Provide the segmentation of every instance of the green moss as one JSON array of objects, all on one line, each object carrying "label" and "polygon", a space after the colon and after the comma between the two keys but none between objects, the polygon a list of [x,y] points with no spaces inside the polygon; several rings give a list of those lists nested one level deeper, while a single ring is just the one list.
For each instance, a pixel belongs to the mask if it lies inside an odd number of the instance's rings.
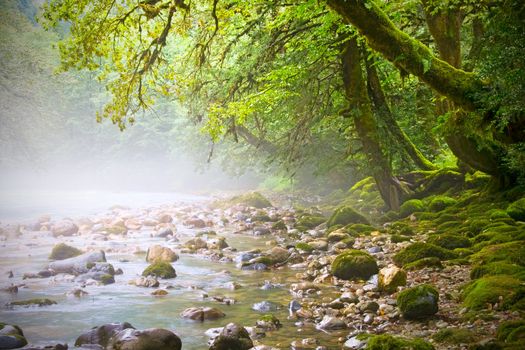
[{"label": "green moss", "polygon": [[471,331],[467,329],[455,328],[447,328],[445,329],[441,329],[436,333],[432,336],[432,339],[439,343],[458,344],[466,344],[475,342],[477,339],[476,335]]},{"label": "green moss", "polygon": [[423,284],[403,291],[397,296],[397,304],[403,316],[407,319],[422,319],[434,315],[438,310],[439,294],[435,287],[427,284]]},{"label": "green moss", "polygon": [[520,280],[507,275],[497,275],[493,276],[483,277],[468,284],[462,292],[463,305],[472,310],[479,310],[487,308],[489,304],[493,306],[497,304],[499,309],[503,309],[516,308],[521,309],[523,306],[522,300],[525,296],[525,290]]},{"label": "green moss", "polygon": [[466,237],[448,233],[444,233],[446,234],[434,235],[429,237],[427,241],[428,243],[433,244],[440,247],[451,250],[457,248],[466,248],[471,246],[470,240]]},{"label": "green moss", "polygon": [[499,219],[504,219],[509,218],[509,216],[505,210],[499,209],[493,209],[488,213],[489,215],[490,220],[493,221]]},{"label": "green moss", "polygon": [[394,254],[393,260],[396,265],[401,266],[411,263],[424,258],[433,257],[438,258],[441,260],[446,260],[451,259],[457,257],[453,252],[432,244],[421,242],[417,242],[402,250],[395,255]]},{"label": "green moss", "polygon": [[322,216],[317,216],[306,214],[299,218],[299,219],[296,224],[296,227],[303,227],[308,229],[312,229],[318,226],[326,221],[326,220],[327,219]]},{"label": "green moss", "polygon": [[488,264],[482,265],[474,266],[471,271],[470,276],[471,279],[476,279],[480,278],[484,276],[499,275],[517,275],[525,271],[525,269],[521,266],[504,261],[497,261]]},{"label": "green moss", "polygon": [[400,207],[399,211],[400,217],[405,217],[415,212],[420,212],[425,211],[425,206],[423,202],[421,200],[417,199],[412,199],[403,203]]},{"label": "green moss", "polygon": [[295,245],[295,248],[306,252],[310,252],[314,250],[314,248],[310,245],[308,243],[300,242]]},{"label": "green moss", "polygon": [[150,265],[143,271],[142,276],[154,275],[160,278],[165,278],[167,279],[176,277],[176,273],[175,270],[171,264],[167,262],[156,262]]},{"label": "green moss", "polygon": [[525,221],[525,198],[522,198],[512,203],[507,207],[506,212],[510,217],[517,221]]},{"label": "green moss", "polygon": [[61,260],[66,259],[77,256],[82,254],[82,251],[74,247],[67,245],[63,243],[61,243],[54,246],[51,253],[49,257],[49,259],[54,260]]},{"label": "green moss", "polygon": [[438,212],[456,204],[457,200],[453,198],[447,196],[439,195],[440,196],[435,196],[430,200],[428,208],[432,211],[434,212]]},{"label": "green moss", "polygon": [[390,239],[392,243],[398,243],[406,241],[409,241],[411,239],[410,237],[397,234],[394,234],[390,236]]},{"label": "green moss", "polygon": [[32,299],[24,300],[10,302],[9,305],[18,306],[27,306],[36,305],[41,307],[42,306],[47,306],[55,304],[57,304],[57,302],[46,298],[36,298]]},{"label": "green moss", "polygon": [[436,225],[440,225],[447,222],[452,222],[456,223],[460,222],[458,217],[455,215],[447,213],[445,213],[438,215],[438,216],[434,221],[434,222]]},{"label": "green moss", "polygon": [[272,227],[273,230],[278,230],[283,231],[287,230],[287,227],[283,220],[279,220],[273,224]]},{"label": "green moss", "polygon": [[525,245],[521,242],[517,241],[513,242],[487,246],[471,256],[471,261],[477,265],[481,265],[493,262],[500,261],[506,261],[523,266],[525,266]]},{"label": "green moss", "polygon": [[436,257],[430,257],[426,258],[423,258],[410,263],[404,265],[405,270],[418,270],[424,268],[436,268],[440,269],[444,267],[443,266],[440,259]]},{"label": "green moss", "polygon": [[214,203],[214,206],[221,207],[226,207],[240,204],[261,209],[269,207],[273,207],[272,206],[271,202],[260,193],[258,192],[251,192],[253,193],[248,193],[230,198],[229,200],[219,201]]},{"label": "green moss", "polygon": [[327,241],[332,243],[334,242],[338,242],[348,238],[353,239],[349,234],[343,231],[333,231],[335,232],[330,232],[327,236]]},{"label": "green moss", "polygon": [[344,228],[344,225],[338,224],[327,228],[326,233],[327,234],[328,234],[337,230]]},{"label": "green moss", "polygon": [[502,322],[498,327],[496,336],[498,340],[505,342],[512,341],[514,341],[510,337],[513,332],[518,329],[525,327],[525,320],[521,319],[523,320],[514,320]]},{"label": "green moss", "polygon": [[250,261],[250,264],[256,263],[260,263],[263,264],[267,266],[270,266],[277,262],[272,260],[269,256],[260,256]]},{"label": "green moss", "polygon": [[368,341],[365,349],[368,350],[428,350],[434,350],[434,347],[429,343],[419,338],[409,339],[399,337],[395,337],[387,334],[383,334],[381,335],[373,335],[368,337]]},{"label": "green moss", "polygon": [[355,243],[355,239],[351,237],[347,238],[346,238],[340,241],[340,242],[345,243],[347,247],[352,247]]},{"label": "green moss", "polygon": [[327,223],[327,227],[332,227],[336,225],[346,225],[356,223],[369,224],[368,220],[363,216],[349,206],[343,206],[336,209],[335,211],[329,219]]},{"label": "green moss", "polygon": [[351,224],[346,227],[347,230],[350,231],[354,231],[360,234],[368,234],[376,229],[372,226],[365,224],[358,223],[356,224]]},{"label": "green moss", "polygon": [[331,273],[335,276],[344,280],[357,279],[367,279],[378,272],[378,267],[374,258],[368,253],[358,250],[351,249],[340,254],[336,257],[331,266]]},{"label": "green moss", "polygon": [[256,213],[252,218],[253,221],[265,222],[269,222],[272,221],[272,220],[265,211],[260,210],[256,212]]},{"label": "green moss", "polygon": [[109,274],[104,274],[106,275],[101,276],[100,281],[103,285],[107,285],[110,284],[115,283],[115,281],[114,276],[113,276]]},{"label": "green moss", "polygon": [[469,231],[471,235],[471,236],[475,236],[481,233],[490,223],[491,222],[485,219],[474,219],[476,220],[472,220],[469,224]]},{"label": "green moss", "polygon": [[439,216],[435,213],[431,212],[418,212],[420,213],[416,214],[417,219],[421,221],[422,220],[434,220]]},{"label": "green moss", "polygon": [[375,185],[375,181],[373,177],[367,177],[357,182],[349,189],[349,193],[360,189],[367,185]]}]

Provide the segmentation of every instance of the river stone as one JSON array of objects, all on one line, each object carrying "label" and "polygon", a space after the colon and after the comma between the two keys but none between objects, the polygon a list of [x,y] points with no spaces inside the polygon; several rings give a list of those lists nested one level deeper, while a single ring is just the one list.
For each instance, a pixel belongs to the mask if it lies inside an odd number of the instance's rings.
[{"label": "river stone", "polygon": [[326,251],[328,248],[328,242],[324,240],[314,240],[307,243],[314,249],[317,250]]},{"label": "river stone", "polygon": [[140,277],[135,279],[132,283],[139,287],[155,288],[159,286],[160,284],[158,280],[154,277],[152,276],[148,276],[146,277]]},{"label": "river stone", "polygon": [[265,227],[259,226],[261,227],[254,227],[253,229],[253,233],[256,237],[257,236],[267,235],[271,233],[270,229]]},{"label": "river stone", "polygon": [[190,227],[197,228],[202,228],[206,227],[206,224],[204,220],[197,218],[193,218],[185,221],[184,222],[185,225]]},{"label": "river stone", "polygon": [[266,252],[266,253],[273,263],[280,263],[285,262],[288,258],[290,254],[288,250],[281,247],[276,246]]},{"label": "river stone", "polygon": [[356,337],[358,336],[354,336],[347,340],[344,344],[344,349],[358,350],[364,348],[366,345],[366,341],[360,340]]},{"label": "river stone", "polygon": [[247,330],[243,327],[234,323],[230,323],[225,326],[217,337],[213,340],[212,344],[208,350],[247,350],[253,348],[253,343],[251,339]]},{"label": "river stone", "polygon": [[266,265],[262,263],[254,263],[252,264],[242,265],[241,268],[241,270],[250,270],[261,271],[266,270],[268,269],[267,265]]},{"label": "river stone", "polygon": [[269,301],[261,301],[263,302],[256,303],[252,305],[252,309],[256,311],[262,312],[266,312],[279,310],[283,307],[281,304]]},{"label": "river stone", "polygon": [[331,271],[333,275],[341,279],[347,280],[354,279],[367,279],[378,272],[378,267],[375,259],[369,254],[360,250],[350,249],[338,255],[332,263],[331,266]]},{"label": "river stone", "polygon": [[394,293],[398,287],[406,285],[407,279],[407,275],[405,271],[393,265],[388,267],[383,268],[379,271],[378,278],[378,286],[379,290],[389,293]]},{"label": "river stone", "polygon": [[48,268],[58,273],[66,273],[76,275],[89,272],[88,264],[93,264],[99,262],[106,262],[105,254],[104,251],[98,251],[96,252],[90,252],[68,259],[51,262],[48,266]]},{"label": "river stone", "polygon": [[148,249],[146,257],[146,261],[151,263],[156,262],[172,262],[176,261],[180,258],[174,251],[167,247],[163,247],[159,245],[153,245]]},{"label": "river stone", "polygon": [[397,304],[403,316],[407,319],[422,319],[433,315],[438,312],[439,293],[432,285],[424,284],[402,291],[397,298]]},{"label": "river stone", "polygon": [[124,224],[127,229],[132,230],[139,230],[142,228],[142,224],[139,220],[134,218],[130,218],[130,219],[125,220]]},{"label": "river stone", "polygon": [[174,234],[173,230],[169,227],[164,227],[160,229],[159,229],[154,236],[157,237],[161,238],[165,238],[169,236],[173,236]]},{"label": "river stone", "polygon": [[71,236],[77,233],[78,231],[78,226],[74,223],[71,221],[67,220],[63,220],[53,225],[51,229],[52,232],[55,237],[62,236]]},{"label": "river stone", "polygon": [[128,321],[123,323],[112,323],[106,324],[96,327],[94,327],[90,330],[84,333],[77,338],[75,342],[75,346],[79,346],[87,344],[96,344],[106,348],[109,343],[112,337],[118,333],[126,329],[135,329]]},{"label": "river stone", "polygon": [[195,320],[199,321],[212,320],[218,319],[223,317],[226,315],[222,311],[216,308],[206,307],[191,307],[193,308],[188,308],[184,310],[181,314],[183,318]]},{"label": "river stone", "polygon": [[111,341],[111,350],[180,350],[182,346],[181,339],[174,333],[167,329],[153,328],[143,330],[139,330],[128,328],[116,334]]},{"label": "river stone", "polygon": [[173,217],[171,215],[167,214],[161,214],[157,219],[158,222],[163,223],[169,223],[173,222]]},{"label": "river stone", "polygon": [[325,315],[321,321],[317,326],[318,329],[329,330],[345,329],[347,327],[346,323],[342,320],[338,318],[333,316]]},{"label": "river stone", "polygon": [[[68,350],[68,346],[67,343],[65,344],[59,344],[43,346],[28,346],[23,348],[23,350]],[[84,347],[80,347],[80,348],[76,347],[75,350],[103,350],[102,346],[96,345],[89,345],[91,346]]]},{"label": "river stone", "polygon": [[214,238],[207,240],[206,245],[207,243],[207,249],[214,250],[221,250],[226,248],[229,246],[226,242],[225,237],[216,237],[218,238]]},{"label": "river stone", "polygon": [[184,246],[187,248],[192,250],[196,250],[200,249],[207,248],[207,242],[202,238],[198,237],[185,241]]},{"label": "river stone", "polygon": [[20,348],[24,346],[28,343],[24,336],[22,329],[16,325],[12,325],[0,323],[0,349],[11,349]]}]

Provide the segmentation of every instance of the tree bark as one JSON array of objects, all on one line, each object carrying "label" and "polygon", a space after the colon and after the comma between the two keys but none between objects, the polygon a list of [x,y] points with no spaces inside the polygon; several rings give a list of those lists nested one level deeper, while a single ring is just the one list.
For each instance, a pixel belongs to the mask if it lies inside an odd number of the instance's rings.
[{"label": "tree bark", "polygon": [[355,36],[346,42],[342,55],[342,61],[343,79],[346,96],[350,103],[350,113],[355,125],[358,134],[363,145],[363,149],[370,163],[370,170],[376,182],[379,191],[388,208],[397,211],[406,194],[400,182],[391,174],[391,167],[384,154],[380,144],[377,124],[374,117],[371,106],[362,72],[361,61],[361,55]]},{"label": "tree bark", "polygon": [[365,62],[367,74],[367,84],[369,95],[376,110],[376,114],[380,117],[387,126],[388,131],[400,145],[402,150],[409,156],[417,167],[423,170],[433,170],[437,169],[419,150],[411,141],[405,132],[400,128],[391,111],[381,86],[381,84],[375,67],[371,61],[365,59]]}]

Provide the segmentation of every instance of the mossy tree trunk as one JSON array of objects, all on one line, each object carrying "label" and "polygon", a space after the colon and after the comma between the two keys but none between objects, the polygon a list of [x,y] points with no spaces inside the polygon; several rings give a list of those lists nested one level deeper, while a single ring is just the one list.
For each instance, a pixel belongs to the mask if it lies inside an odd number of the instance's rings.
[{"label": "mossy tree trunk", "polygon": [[342,61],[343,79],[346,95],[350,105],[350,117],[352,117],[359,137],[363,145],[363,149],[370,163],[370,171],[376,182],[379,191],[387,206],[391,209],[398,210],[401,202],[407,196],[403,186],[392,174],[391,166],[382,149],[376,121],[372,109],[363,75],[361,63],[361,52],[359,49],[356,38],[352,37],[345,44],[342,54]]},{"label": "mossy tree trunk", "polygon": [[407,154],[417,167],[423,170],[434,170],[436,168],[420,151],[411,141],[405,132],[400,128],[393,115],[384,94],[376,68],[370,59],[365,59],[365,62],[367,74],[367,86],[369,95],[377,115],[385,124],[389,133],[393,136],[394,140],[398,143],[402,151]]}]

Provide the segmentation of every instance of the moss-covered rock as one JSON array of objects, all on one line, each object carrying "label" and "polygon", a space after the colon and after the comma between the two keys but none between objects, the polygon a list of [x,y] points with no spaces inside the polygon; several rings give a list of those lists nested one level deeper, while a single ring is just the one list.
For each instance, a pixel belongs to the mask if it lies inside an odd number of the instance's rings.
[{"label": "moss-covered rock", "polygon": [[375,335],[368,337],[368,341],[365,349],[368,350],[428,350],[434,350],[434,347],[429,343],[423,340],[418,338],[410,339],[392,336],[387,334],[381,335]]},{"label": "moss-covered rock", "polygon": [[21,300],[17,301],[13,301],[9,303],[9,305],[14,306],[30,306],[34,305],[42,307],[43,306],[48,306],[52,305],[57,304],[57,302],[50,299],[44,298],[35,298],[33,299]]},{"label": "moss-covered rock", "polygon": [[390,236],[390,239],[392,243],[398,243],[408,241],[410,241],[411,238],[410,237],[397,234],[394,234]]},{"label": "moss-covered rock", "polygon": [[400,217],[405,217],[415,212],[421,212],[425,211],[425,207],[424,202],[418,199],[412,199],[403,203],[400,207],[399,211]]},{"label": "moss-covered rock", "polygon": [[337,230],[333,232],[330,232],[327,237],[327,241],[332,243],[341,241],[345,239],[352,238],[346,231],[342,230]]},{"label": "moss-covered rock", "polygon": [[498,261],[490,263],[483,265],[478,265],[473,267],[470,273],[470,279],[476,279],[480,278],[484,276],[503,275],[509,275],[514,276],[518,278],[525,274],[525,268],[515,264],[505,261]]},{"label": "moss-covered rock", "polygon": [[351,224],[346,226],[347,231],[350,232],[354,231],[358,233],[358,234],[362,234],[366,235],[376,230],[373,226],[367,224],[357,223],[355,224]]},{"label": "moss-covered rock", "polygon": [[456,256],[454,253],[448,250],[432,244],[421,242],[416,242],[397,253],[393,258],[394,263],[399,266],[402,266],[416,261],[425,258],[433,257],[438,258],[441,260],[446,260],[455,258]]},{"label": "moss-covered rock", "polygon": [[502,322],[498,327],[496,336],[499,341],[506,342],[514,342],[521,339],[525,339],[525,320],[514,320]]},{"label": "moss-covered rock", "polygon": [[160,278],[171,279],[169,278],[174,278],[177,276],[175,270],[171,264],[167,262],[155,262],[150,265],[143,271],[142,276],[146,277],[150,275],[153,275]]},{"label": "moss-covered rock", "polygon": [[6,323],[0,323],[0,349],[12,349],[21,348],[28,344],[26,339],[21,328],[16,325],[4,324]]},{"label": "moss-covered rock", "polygon": [[378,272],[378,267],[376,261],[370,254],[359,250],[350,249],[338,255],[333,262],[331,266],[331,273],[335,276],[344,280],[357,279],[367,279]]},{"label": "moss-covered rock", "polygon": [[297,220],[296,225],[297,228],[302,227],[300,228],[312,229],[320,225],[326,221],[326,218],[322,216],[310,215],[311,214],[307,214],[303,215]]},{"label": "moss-covered rock", "polygon": [[295,247],[297,249],[306,252],[311,252],[315,249],[312,246],[307,243],[303,242],[298,242]]},{"label": "moss-covered rock", "polygon": [[438,195],[430,199],[429,205],[428,207],[430,211],[437,212],[441,211],[447,208],[456,204],[457,200],[448,196]]},{"label": "moss-covered rock", "polygon": [[283,220],[278,220],[272,225],[272,229],[274,230],[285,231],[287,230],[287,227]]},{"label": "moss-covered rock", "polygon": [[332,227],[336,225],[345,225],[357,223],[365,224],[369,224],[368,220],[362,215],[352,208],[348,206],[343,206],[336,209],[327,222],[327,227]]},{"label": "moss-covered rock", "polygon": [[451,250],[458,248],[466,248],[471,246],[470,240],[466,237],[454,234],[446,233],[445,234],[435,235],[428,237],[427,243],[433,244],[440,247]]},{"label": "moss-covered rock", "polygon": [[494,275],[480,278],[468,284],[464,289],[462,293],[463,305],[472,310],[481,310],[489,307],[493,309],[496,305],[500,309],[521,309],[525,306],[522,299],[525,297],[525,290],[521,281],[513,277],[505,275]]},{"label": "moss-covered rock", "polygon": [[68,245],[64,243],[61,243],[54,246],[51,253],[49,257],[49,259],[54,260],[62,260],[74,257],[82,254],[82,251],[74,247]]},{"label": "moss-covered rock", "polygon": [[475,219],[471,221],[470,222],[468,228],[471,237],[475,236],[481,233],[490,223],[490,221],[486,219]]},{"label": "moss-covered rock", "polygon": [[512,203],[507,207],[506,212],[511,218],[517,221],[525,221],[525,198],[522,198]]},{"label": "moss-covered rock", "polygon": [[472,262],[476,264],[481,265],[497,261],[506,261],[523,266],[525,266],[525,243],[518,241],[512,242],[494,245],[487,246],[482,249],[478,252],[470,256]]},{"label": "moss-covered rock", "polygon": [[468,344],[477,341],[476,335],[471,331],[467,329],[457,328],[447,328],[445,329],[441,329],[436,333],[432,337],[433,340],[439,343],[456,344]]},{"label": "moss-covered rock", "polygon": [[271,202],[259,192],[251,192],[253,193],[248,193],[233,197],[228,200],[220,201],[213,204],[219,207],[224,207],[236,205],[240,204],[261,209],[269,207],[273,207],[272,206]]},{"label": "moss-covered rock", "polygon": [[403,291],[397,296],[397,304],[403,316],[407,319],[421,319],[429,317],[438,312],[439,294],[435,287],[427,284],[423,284]]},{"label": "moss-covered rock", "polygon": [[510,217],[507,213],[507,211],[500,209],[493,209],[488,213],[489,215],[490,220],[493,221],[500,219],[506,219]]}]

